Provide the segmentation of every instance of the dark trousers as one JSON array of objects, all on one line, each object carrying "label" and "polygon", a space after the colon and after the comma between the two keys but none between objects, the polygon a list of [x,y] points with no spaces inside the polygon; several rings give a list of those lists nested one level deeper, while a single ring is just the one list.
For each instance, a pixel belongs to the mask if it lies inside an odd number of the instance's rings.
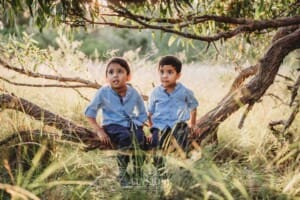
[{"label": "dark trousers", "polygon": [[128,176],[127,169],[128,164],[130,161],[130,154],[125,151],[129,150],[133,150],[134,154],[133,155],[133,163],[135,172],[134,172],[136,176],[140,176],[142,172],[141,171],[141,167],[143,163],[144,159],[144,156],[137,153],[135,152],[140,152],[139,149],[143,149],[145,136],[144,137],[144,132],[142,128],[142,126],[135,126],[134,124],[130,127],[126,127],[116,124],[112,124],[104,126],[103,127],[104,129],[106,133],[107,133],[111,140],[111,142],[117,145],[117,149],[121,151],[117,154],[117,161],[119,169],[119,178],[122,179],[127,177]]},{"label": "dark trousers", "polygon": [[[155,128],[151,128],[150,130],[152,134],[152,143],[148,145],[150,146],[147,148],[154,149],[159,149],[163,151],[163,152],[167,150],[169,148],[171,136],[173,136],[176,140],[179,145],[186,154],[188,150],[188,136],[190,132],[188,125],[184,122],[181,122],[176,124],[173,130],[169,127],[168,127],[161,131],[159,129]],[[154,164],[155,166],[158,170],[160,176],[165,177],[165,172],[164,168],[165,168],[164,162],[164,158],[160,155],[155,155],[154,158]]]},{"label": "dark trousers", "polygon": [[169,127],[167,127],[163,130],[161,131],[157,128],[151,128],[150,130],[152,134],[152,143],[150,144],[149,145],[150,148],[158,148],[163,150],[168,148],[168,147],[170,143],[170,136],[173,136],[176,140],[180,147],[186,152],[187,152],[188,148],[188,136],[190,132],[188,125],[184,122],[181,122],[176,124],[173,130]]}]

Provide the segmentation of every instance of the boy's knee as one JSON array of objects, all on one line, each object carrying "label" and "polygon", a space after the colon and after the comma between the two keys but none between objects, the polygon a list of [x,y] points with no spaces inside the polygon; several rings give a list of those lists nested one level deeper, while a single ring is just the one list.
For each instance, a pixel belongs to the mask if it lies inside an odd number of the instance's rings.
[{"label": "boy's knee", "polygon": [[155,128],[151,128],[151,130],[150,130],[152,134],[152,138],[151,147],[154,148],[158,147],[159,145],[159,129]]},{"label": "boy's knee", "polygon": [[139,142],[143,142],[144,138],[145,135],[142,127],[140,126],[138,126],[136,130],[136,137]]}]

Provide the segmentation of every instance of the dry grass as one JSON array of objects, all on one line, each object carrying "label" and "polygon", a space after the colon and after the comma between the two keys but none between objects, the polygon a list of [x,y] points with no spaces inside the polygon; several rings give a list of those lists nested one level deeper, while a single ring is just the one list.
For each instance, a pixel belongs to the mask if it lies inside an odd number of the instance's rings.
[{"label": "dry grass", "polygon": [[[289,153],[291,148],[296,148],[281,143],[277,136],[273,135],[268,128],[268,123],[273,120],[287,119],[291,111],[289,107],[269,96],[265,96],[260,103],[256,103],[246,120],[243,129],[238,129],[238,124],[245,108],[242,108],[227,119],[220,127],[218,133],[220,144],[219,150],[212,147],[205,148],[204,158],[198,163],[187,163],[170,157],[168,165],[175,167],[174,172],[180,174],[176,166],[180,166],[190,171],[196,182],[187,188],[179,185],[184,180],[173,177],[173,181],[178,184],[172,188],[176,195],[188,195],[195,190],[202,192],[204,199],[216,199],[221,198],[230,199],[238,196],[242,199],[261,198],[264,193],[258,192],[260,183],[273,190],[296,197],[300,195],[299,187],[299,170],[290,167],[298,164],[287,165],[284,156]],[[107,154],[97,151],[87,153],[81,152],[77,145],[60,142],[60,147],[56,153],[55,158],[59,162],[67,156],[76,154],[75,164],[65,168],[64,176],[76,178],[94,180],[93,185],[79,191],[75,196],[79,199],[88,193],[92,198],[101,197],[106,198],[109,192],[116,200],[121,198],[115,179],[116,173],[116,164],[111,153]],[[228,91],[234,78],[237,74],[234,65],[221,65],[215,64],[193,63],[184,65],[180,81],[194,92],[199,101],[198,116],[200,117],[212,109]],[[1,88],[27,99],[53,112],[61,115],[78,123],[88,126],[83,113],[84,109],[88,102],[81,98],[73,89],[17,87],[0,81]],[[58,71],[63,76],[77,76],[85,79],[96,80],[101,84],[105,84],[105,62],[92,61],[77,52],[66,50],[69,45],[65,45],[60,51],[51,50],[50,54],[55,61],[49,69],[46,64],[36,68],[42,73],[54,73]],[[131,83],[143,94],[149,95],[154,85],[159,85],[156,62],[143,59],[138,57],[135,52],[129,52],[125,56],[131,64],[133,76]],[[2,139],[19,130],[29,130],[46,128],[42,124],[21,113],[5,110],[0,113],[0,127],[2,131],[0,137]],[[282,78],[277,78],[275,83],[267,92],[281,97],[286,103],[290,99],[286,90],[286,83]],[[50,83],[50,81],[19,76],[12,72],[1,69],[0,74],[16,82],[39,83]],[[233,152],[237,153],[238,157],[228,158],[218,166],[211,164],[212,160],[227,155],[224,149],[229,149]],[[92,89],[78,89],[82,94],[91,99],[96,91]],[[299,129],[300,119],[299,115],[290,130],[296,134]],[[288,67],[282,66],[280,74],[291,75]],[[270,152],[280,153],[280,147],[283,154],[274,160],[274,156],[270,158]],[[69,186],[56,188],[56,192],[63,194]],[[62,59],[60,52],[65,49],[68,53]],[[299,146],[299,138],[294,143]],[[299,163],[299,155],[291,155],[297,158]],[[282,166],[281,159],[286,166]],[[297,146],[296,153],[300,151]]]}]

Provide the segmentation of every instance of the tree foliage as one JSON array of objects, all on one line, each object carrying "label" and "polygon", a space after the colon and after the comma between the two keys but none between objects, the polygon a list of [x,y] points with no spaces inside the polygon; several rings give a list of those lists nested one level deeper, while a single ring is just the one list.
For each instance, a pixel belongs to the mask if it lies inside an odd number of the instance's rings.
[{"label": "tree foliage", "polygon": [[281,0],[277,1],[265,0],[256,1],[252,0],[211,1],[195,0],[144,0],[136,1],[132,0],[126,1],[111,0],[107,1],[101,0],[89,0],[71,1],[65,0],[61,1],[29,0],[24,1],[20,0],[7,1],[3,0],[1,1],[2,21],[11,25],[17,23],[14,17],[19,16],[26,18],[31,17],[32,21],[42,30],[47,24],[57,25],[63,23],[68,24],[73,27],[81,26],[86,27],[92,25],[96,25],[100,26],[105,25],[119,28],[140,29],[149,29],[158,30],[171,33],[187,38],[211,42],[230,38],[242,33],[264,33],[276,28],[299,24],[300,18],[299,2],[294,0]]},{"label": "tree foliage", "polygon": [[300,12],[298,0],[279,0],[275,2],[270,0],[237,0],[223,1],[185,0],[107,0],[81,0],[77,1],[67,0],[60,1],[32,0],[13,0],[9,1],[1,0],[2,23],[6,26],[17,24],[20,18],[27,19],[36,24],[41,30],[48,25],[56,26],[60,24],[66,24],[72,27],[109,26],[120,28],[143,30],[144,29],[157,30],[173,34],[169,42],[174,41],[175,35],[190,39],[204,41],[210,44],[216,41],[224,41],[242,34],[250,44],[252,35],[265,35],[272,31],[278,31],[265,55],[257,63],[251,76],[255,76],[246,84],[242,83],[247,79],[242,73],[234,82],[235,86],[213,110],[205,115],[198,121],[199,135],[204,136],[216,130],[219,124],[234,112],[244,105],[248,105],[250,110],[254,104],[261,98],[272,83],[284,58],[292,51],[299,48],[300,28]]}]

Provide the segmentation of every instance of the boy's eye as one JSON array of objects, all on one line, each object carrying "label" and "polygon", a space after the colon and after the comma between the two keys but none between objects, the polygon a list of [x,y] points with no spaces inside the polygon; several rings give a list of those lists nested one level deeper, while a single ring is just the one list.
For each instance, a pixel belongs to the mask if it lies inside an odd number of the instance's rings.
[{"label": "boy's eye", "polygon": [[166,74],[171,75],[173,75],[175,73],[174,70],[161,70],[158,72],[162,75]]},{"label": "boy's eye", "polygon": [[119,74],[123,74],[124,72],[124,71],[120,69],[116,72]]},{"label": "boy's eye", "polygon": [[171,74],[172,76],[173,72],[172,70],[168,70],[167,72],[170,76]]},{"label": "boy's eye", "polygon": [[113,70],[109,70],[108,73],[109,74],[111,75],[115,72]]}]

